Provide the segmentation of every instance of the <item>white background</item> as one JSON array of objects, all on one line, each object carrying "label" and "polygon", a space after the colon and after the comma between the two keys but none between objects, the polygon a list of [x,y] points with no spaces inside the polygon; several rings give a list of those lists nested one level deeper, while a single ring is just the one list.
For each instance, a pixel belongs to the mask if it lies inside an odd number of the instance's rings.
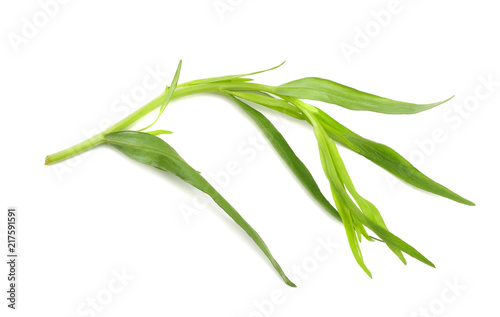
[{"label": "white background", "polygon": [[[50,18],[41,7],[50,1],[2,1],[0,8],[0,127],[1,131],[0,254],[5,260],[6,210],[10,205],[19,208],[18,311],[6,309],[7,265],[0,266],[1,316],[317,316],[493,316],[498,314],[499,282],[498,231],[498,131],[500,88],[499,8],[494,1],[277,1],[68,1],[49,6]],[[438,268],[432,269],[410,258],[406,267],[380,243],[362,242],[363,255],[375,278],[369,279],[354,261],[342,227],[310,198],[267,142],[251,142],[261,134],[247,116],[229,102],[217,96],[201,95],[173,102],[155,127],[174,131],[164,138],[193,166],[216,185],[230,165],[238,165],[219,190],[261,234],[284,269],[302,269],[302,275],[291,274],[299,288],[288,288],[248,237],[203,195],[171,176],[138,164],[104,145],[76,159],[49,167],[43,165],[45,155],[68,147],[158,95],[171,80],[180,57],[184,64],[180,81],[259,70],[287,61],[281,69],[254,77],[258,83],[277,84],[307,76],[324,77],[389,98],[420,103],[434,102],[456,94],[452,101],[424,113],[408,116],[395,116],[351,111],[333,105],[314,103],[360,135],[391,146],[413,162],[430,177],[475,202],[477,207],[468,207],[395,181],[382,169],[344,148],[341,152],[358,191],[379,207],[390,229],[433,261]],[[317,179],[324,193],[328,193],[312,131],[307,125],[266,110],[268,117],[278,119],[280,130]],[[149,77],[152,68],[161,70],[157,81]],[[90,299],[97,298],[98,309],[87,306]],[[125,272],[129,279],[121,283],[115,277]],[[135,107],[122,102],[126,97],[133,99]],[[341,49],[350,45],[356,49],[348,54]],[[483,81],[497,82],[488,90]],[[38,18],[35,29],[26,25]],[[430,142],[435,133],[442,135]]]}]

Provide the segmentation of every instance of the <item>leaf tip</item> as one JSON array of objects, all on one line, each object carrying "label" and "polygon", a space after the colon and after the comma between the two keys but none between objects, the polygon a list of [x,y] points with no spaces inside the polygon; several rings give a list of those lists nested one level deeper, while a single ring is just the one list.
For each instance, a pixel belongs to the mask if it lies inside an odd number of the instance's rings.
[{"label": "leaf tip", "polygon": [[455,95],[452,95],[452,96],[445,100],[440,103],[445,103],[449,101],[455,97]]},{"label": "leaf tip", "polygon": [[469,206],[475,206],[477,205],[473,202],[467,199],[463,198],[462,203]]},{"label": "leaf tip", "polygon": [[473,202],[463,197],[456,195],[459,196],[455,199],[452,200],[456,200],[455,201],[468,206],[475,206],[477,205]]},{"label": "leaf tip", "polygon": [[401,256],[399,257],[402,263],[406,266],[407,264],[407,262],[403,254],[401,252]]},{"label": "leaf tip", "polygon": [[437,106],[445,103],[449,101],[455,97],[455,95],[452,95],[452,96],[442,101],[434,103],[435,104],[430,104],[436,106]]},{"label": "leaf tip", "polygon": [[295,285],[292,281],[288,280],[284,282],[286,283],[286,284],[291,287],[296,288],[297,288],[296,283]]},{"label": "leaf tip", "polygon": [[273,67],[267,70],[270,70],[268,71],[276,69],[280,67],[287,62],[286,61],[285,59],[283,62],[278,65]]},{"label": "leaf tip", "polygon": [[371,272],[364,264],[363,262],[362,266],[358,261],[358,263],[361,267],[364,272],[371,278],[369,279],[373,279],[372,273]]}]

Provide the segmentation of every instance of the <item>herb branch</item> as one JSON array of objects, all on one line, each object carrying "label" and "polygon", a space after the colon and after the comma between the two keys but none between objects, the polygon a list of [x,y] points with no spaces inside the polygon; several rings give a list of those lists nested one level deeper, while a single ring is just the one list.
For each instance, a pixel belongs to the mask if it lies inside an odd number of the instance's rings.
[{"label": "herb branch", "polygon": [[[427,177],[390,147],[364,138],[345,127],[320,109],[302,100],[321,101],[357,111],[369,111],[387,114],[413,114],[433,108],[449,100],[426,104],[419,104],[396,101],[360,91],[326,79],[312,77],[302,78],[276,87],[254,83],[249,76],[276,69],[283,64],[261,71],[195,80],[178,85],[182,61],[180,61],[171,84],[157,97],[125,118],[98,134],[76,145],[46,157],[45,165],[59,162],[102,144],[113,146],[131,159],[175,175],[211,197],[242,230],[257,244],[286,284],[295,288],[294,283],[288,278],[261,237],[219,193],[166,142],[157,136],[172,133],[166,130],[143,132],[155,124],[171,101],[190,95],[202,93],[217,93],[227,97],[254,121],[309,194],[332,216],[343,223],[351,250],[357,263],[368,275],[372,276],[363,259],[360,246],[363,237],[368,241],[382,241],[406,265],[404,253],[432,267],[435,265],[414,248],[389,231],[378,209],[356,190],[337,148],[339,144],[363,156],[404,181],[419,188],[466,205],[475,206],[472,202]],[[334,205],[325,197],[309,171],[274,125],[251,104],[257,104],[296,119],[306,121],[311,125],[317,141],[321,164],[329,184]],[[153,123],[137,131],[125,130],[132,125],[159,107],[159,115]],[[370,231],[378,237],[371,236]]]}]

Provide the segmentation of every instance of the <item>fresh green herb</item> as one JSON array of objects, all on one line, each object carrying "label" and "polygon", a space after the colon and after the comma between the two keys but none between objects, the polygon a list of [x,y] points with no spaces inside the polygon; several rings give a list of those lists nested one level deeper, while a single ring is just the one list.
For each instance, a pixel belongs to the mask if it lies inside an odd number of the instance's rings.
[{"label": "fresh green herb", "polygon": [[[363,236],[368,241],[382,241],[405,264],[404,253],[430,266],[435,265],[414,248],[389,231],[378,209],[358,193],[339,154],[336,142],[372,161],[397,177],[419,188],[472,207],[473,203],[427,177],[390,147],[363,138],[336,121],[323,111],[305,102],[300,99],[316,100],[334,104],[353,110],[360,110],[391,114],[411,114],[430,109],[447,101],[425,104],[416,104],[397,101],[362,92],[326,79],[310,77],[297,80],[278,86],[272,86],[253,83],[249,76],[276,69],[282,65],[258,72],[201,79],[177,85],[182,64],[180,61],[171,84],[162,94],[117,123],[100,133],[74,146],[46,157],[45,164],[56,163],[104,143],[113,146],[132,159],[175,175],[208,195],[252,238],[269,260],[287,285],[296,286],[287,277],[260,236],[222,196],[194,169],[181,158],[176,151],[157,135],[172,133],[165,130],[142,132],[156,123],[170,101],[193,94],[213,92],[221,94],[229,98],[251,118],[261,130],[293,173],[313,198],[332,216],[343,223],[349,245],[358,264],[368,275],[372,276],[364,261],[360,246]],[[329,182],[335,208],[322,193],[308,169],[294,152],[281,134],[265,116],[247,102],[260,105],[299,120],[305,120],[312,126],[317,142],[321,162],[325,175]],[[159,107],[159,115],[153,123],[137,131],[126,131],[127,128]],[[370,236],[370,231],[378,237]]]}]

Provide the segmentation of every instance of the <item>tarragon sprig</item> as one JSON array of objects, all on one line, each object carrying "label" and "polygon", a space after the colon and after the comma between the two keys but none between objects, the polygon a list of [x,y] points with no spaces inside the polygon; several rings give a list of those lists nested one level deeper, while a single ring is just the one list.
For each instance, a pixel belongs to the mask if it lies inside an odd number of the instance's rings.
[{"label": "tarragon sprig", "polygon": [[[206,92],[218,93],[229,98],[254,121],[310,195],[330,214],[344,224],[349,245],[359,266],[371,277],[371,273],[364,262],[360,247],[362,237],[369,241],[382,241],[406,264],[403,252],[430,266],[435,265],[414,248],[389,231],[378,209],[357,192],[338,151],[337,143],[365,157],[406,182],[427,191],[467,205],[475,204],[427,177],[390,147],[364,138],[351,131],[318,108],[306,103],[302,99],[322,101],[354,110],[370,111],[388,114],[413,114],[433,108],[449,100],[426,104],[418,104],[396,101],[360,91],[326,79],[310,77],[289,82],[279,86],[272,86],[253,83],[249,76],[278,68],[282,64],[266,70],[244,74],[215,77],[191,81],[178,85],[182,62],[180,62],[171,84],[159,96],[109,128],[74,146],[46,157],[45,164],[57,163],[101,144],[111,145],[132,159],[175,175],[210,196],[253,240],[267,257],[286,284],[295,286],[275,259],[261,237],[217,191],[169,145],[157,135],[172,133],[165,130],[142,132],[155,124],[171,101],[186,96]],[[248,102],[266,107],[296,119],[307,121],[312,127],[317,140],[320,159],[326,177],[329,182],[335,208],[322,193],[308,169],[291,148],[285,139],[267,118]],[[135,131],[124,130],[157,108],[161,109],[156,120],[145,128]],[[369,230],[378,237],[370,235]]]}]

